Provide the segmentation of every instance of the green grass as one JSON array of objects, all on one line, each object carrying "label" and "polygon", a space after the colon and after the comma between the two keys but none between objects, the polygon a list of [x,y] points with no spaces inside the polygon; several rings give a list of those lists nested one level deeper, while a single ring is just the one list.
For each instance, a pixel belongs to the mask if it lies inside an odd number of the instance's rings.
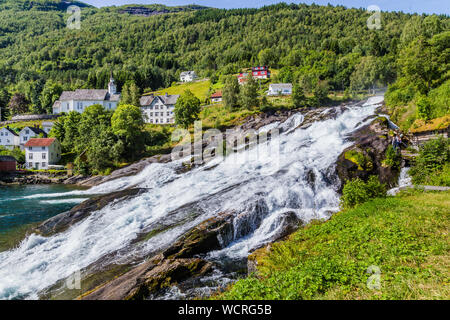
[{"label": "green grass", "polygon": [[[12,129],[13,129],[18,133],[25,127],[32,127],[38,125],[39,125],[40,128],[42,128],[42,123],[45,122],[54,122],[51,120],[36,120],[32,121],[23,121],[17,122],[7,125],[8,126]],[[0,129],[4,127],[6,127],[6,125],[2,127],[0,125]]]},{"label": "green grass", "polygon": [[[450,207],[450,192],[428,193],[417,191],[409,191],[396,197],[372,200],[354,209],[340,212],[327,222],[315,222],[293,234],[288,240],[272,245],[270,250],[266,248],[261,249],[252,255],[258,260],[258,275],[253,275],[239,281],[223,293],[213,298],[220,299],[370,299],[450,299],[449,280],[449,253],[450,245],[448,236]],[[371,265],[380,268],[380,288],[371,289],[367,288],[367,280],[374,275],[366,272]]]},{"label": "green grass", "polygon": [[179,84],[163,89],[151,92],[148,92],[143,95],[153,94],[158,95],[164,95],[166,92],[170,95],[182,94],[184,91],[189,89],[195,96],[201,100],[201,102],[205,102],[208,97],[209,99],[209,90],[212,83],[208,80],[204,80],[206,81],[201,81]]}]

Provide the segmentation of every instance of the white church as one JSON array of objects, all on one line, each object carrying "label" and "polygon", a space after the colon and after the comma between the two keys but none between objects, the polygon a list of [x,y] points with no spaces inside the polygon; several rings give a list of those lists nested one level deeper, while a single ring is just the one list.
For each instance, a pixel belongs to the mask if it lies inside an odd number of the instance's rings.
[{"label": "white church", "polygon": [[111,75],[110,81],[108,85],[108,89],[78,89],[74,91],[63,91],[59,99],[53,104],[53,114],[59,114],[65,112],[75,111],[81,113],[89,106],[96,104],[103,105],[106,110],[114,110],[117,108],[121,95],[117,92],[117,88],[113,78]]}]

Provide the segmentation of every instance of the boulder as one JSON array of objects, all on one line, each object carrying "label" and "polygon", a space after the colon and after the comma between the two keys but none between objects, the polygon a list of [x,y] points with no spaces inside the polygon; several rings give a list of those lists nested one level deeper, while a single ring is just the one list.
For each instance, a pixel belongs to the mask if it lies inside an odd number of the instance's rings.
[{"label": "boulder", "polygon": [[158,255],[141,264],[130,271],[124,274],[102,286],[82,295],[79,299],[86,300],[140,300],[148,298],[151,294],[159,290],[185,280],[191,277],[204,275],[210,271],[212,264],[201,259],[169,259],[163,260],[163,255]]},{"label": "boulder", "polygon": [[233,238],[233,227],[232,214],[228,213],[222,213],[216,217],[208,219],[191,230],[183,236],[171,246],[163,252],[163,256],[170,259],[192,257],[196,255],[223,248],[231,242]]},{"label": "boulder", "polygon": [[377,175],[382,183],[385,183],[389,187],[395,186],[397,182],[399,173],[399,168],[395,167],[389,167],[382,165],[385,158],[386,151],[391,142],[389,135],[389,125],[388,120],[384,117],[377,117],[369,124],[356,131],[350,136],[350,140],[354,142],[354,145],[344,150],[338,158],[336,167],[337,173],[342,182],[341,191],[345,182],[355,178],[359,178],[366,181],[371,175]]}]

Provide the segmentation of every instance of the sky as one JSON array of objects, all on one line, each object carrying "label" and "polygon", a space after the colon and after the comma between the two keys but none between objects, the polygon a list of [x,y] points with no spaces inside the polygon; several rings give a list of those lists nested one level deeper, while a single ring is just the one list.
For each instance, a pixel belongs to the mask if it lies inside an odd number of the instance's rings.
[{"label": "sky", "polygon": [[[383,11],[402,11],[408,13],[424,13],[431,14],[433,13],[450,15],[450,5],[449,0],[300,0],[283,0],[287,3],[305,3],[309,4],[314,3],[322,5],[326,5],[329,3],[333,5],[343,5],[347,7],[366,8],[371,5],[377,5]],[[281,0],[80,0],[98,7],[104,6],[132,4],[150,4],[155,3],[164,4],[169,6],[190,4],[194,3],[200,5],[218,8],[226,8],[259,7],[276,3],[283,1]]]}]

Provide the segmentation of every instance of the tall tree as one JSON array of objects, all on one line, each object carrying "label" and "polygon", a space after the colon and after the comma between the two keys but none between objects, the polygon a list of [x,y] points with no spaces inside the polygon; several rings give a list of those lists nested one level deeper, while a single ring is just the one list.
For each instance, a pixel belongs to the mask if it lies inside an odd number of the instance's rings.
[{"label": "tall tree", "polygon": [[239,102],[240,86],[236,77],[231,75],[225,79],[225,83],[223,91],[223,99],[226,107],[231,110],[235,109],[239,107]]},{"label": "tall tree", "polygon": [[132,105],[120,105],[115,111],[111,119],[111,125],[112,131],[123,143],[123,153],[121,156],[125,158],[134,160],[143,152],[145,139],[143,132],[144,122],[142,113],[139,107]]},{"label": "tall tree", "polygon": [[242,107],[249,109],[260,106],[259,105],[258,94],[258,83],[253,77],[251,73],[249,73],[246,83],[243,86],[240,95],[240,103]]},{"label": "tall tree", "polygon": [[175,106],[175,119],[177,124],[179,124],[185,128],[187,128],[191,125],[197,120],[199,119],[199,114],[201,110],[200,101],[190,90],[186,90],[178,99]]},{"label": "tall tree", "polygon": [[12,115],[16,115],[25,113],[29,111],[29,107],[30,103],[26,98],[24,94],[20,93],[15,93],[11,98],[7,108],[9,108]]}]

